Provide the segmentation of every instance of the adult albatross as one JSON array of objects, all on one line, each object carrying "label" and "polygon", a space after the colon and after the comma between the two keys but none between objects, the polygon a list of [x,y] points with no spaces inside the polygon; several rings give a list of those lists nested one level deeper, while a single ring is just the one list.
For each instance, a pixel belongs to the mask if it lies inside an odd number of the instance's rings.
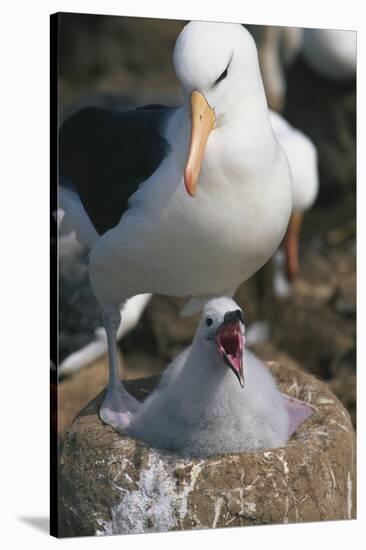
[{"label": "adult albatross", "polygon": [[90,247],[89,273],[92,288],[100,304],[109,347],[109,384],[100,412],[101,420],[123,430],[138,404],[125,390],[118,376],[116,333],[121,320],[118,304],[136,294],[151,292],[191,298],[183,311],[187,314],[199,311],[210,297],[223,295],[232,296],[236,289],[271,257],[284,235],[292,208],[292,185],[287,159],[273,133],[259,69],[256,47],[248,31],[238,24],[191,22],[180,33],[174,49],[174,68],[186,94],[183,106],[177,109],[149,106],[127,112],[88,108],[79,111],[62,125],[59,137],[59,169],[62,182],[69,182],[69,187],[61,188],[61,203],[79,238]]}]

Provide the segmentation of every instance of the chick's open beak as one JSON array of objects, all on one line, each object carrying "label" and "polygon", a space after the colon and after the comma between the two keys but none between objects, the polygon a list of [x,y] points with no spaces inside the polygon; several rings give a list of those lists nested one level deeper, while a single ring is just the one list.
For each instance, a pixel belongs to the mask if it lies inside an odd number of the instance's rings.
[{"label": "chick's open beak", "polygon": [[216,343],[219,355],[227,366],[232,370],[238,379],[242,389],[244,386],[244,368],[243,361],[244,337],[241,331],[240,323],[243,322],[242,312],[239,309],[231,312],[226,313],[223,324],[219,328],[216,334]]},{"label": "chick's open beak", "polygon": [[205,98],[199,91],[193,91],[190,96],[191,133],[190,138],[190,142],[187,161],[185,166],[184,175],[185,188],[190,196],[194,196],[207,141],[210,133],[214,126],[215,122],[214,110],[210,107]]}]

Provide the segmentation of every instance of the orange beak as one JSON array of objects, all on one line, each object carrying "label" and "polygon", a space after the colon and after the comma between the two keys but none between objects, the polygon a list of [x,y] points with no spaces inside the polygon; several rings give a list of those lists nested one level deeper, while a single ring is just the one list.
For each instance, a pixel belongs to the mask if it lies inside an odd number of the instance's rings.
[{"label": "orange beak", "polygon": [[192,91],[190,98],[191,132],[188,156],[184,172],[184,179],[186,190],[190,196],[194,196],[207,141],[210,133],[214,126],[215,122],[215,117],[213,109],[209,106],[204,96],[199,91]]},{"label": "orange beak", "polygon": [[285,252],[286,262],[286,270],[287,278],[290,283],[294,281],[298,274],[299,269],[298,258],[298,245],[299,235],[302,219],[302,213],[296,211],[292,213],[284,239],[283,243]]}]

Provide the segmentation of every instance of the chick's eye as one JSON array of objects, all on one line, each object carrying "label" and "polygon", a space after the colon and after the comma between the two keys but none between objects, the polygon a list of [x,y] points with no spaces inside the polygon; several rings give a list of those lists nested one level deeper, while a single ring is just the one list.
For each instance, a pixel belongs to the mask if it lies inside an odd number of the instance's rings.
[{"label": "chick's eye", "polygon": [[223,72],[216,80],[214,84],[215,85],[216,85],[220,82],[227,77],[228,71],[228,66]]},{"label": "chick's eye", "polygon": [[209,317],[206,319],[206,324],[209,328],[213,323],[213,319]]}]

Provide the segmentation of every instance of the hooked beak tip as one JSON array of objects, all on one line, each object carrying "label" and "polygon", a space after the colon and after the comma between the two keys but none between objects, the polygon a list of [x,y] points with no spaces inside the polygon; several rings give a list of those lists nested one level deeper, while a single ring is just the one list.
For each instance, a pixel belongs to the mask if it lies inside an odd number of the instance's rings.
[{"label": "hooked beak tip", "polygon": [[229,366],[237,378],[242,389],[244,389],[245,382],[244,378],[243,365],[240,366],[240,370],[235,369],[231,364],[227,366]]},{"label": "hooked beak tip", "polygon": [[[245,384],[244,373],[244,367],[243,354],[242,354],[240,362],[239,371],[238,369],[237,375],[241,388],[243,389]],[[244,341],[243,344],[244,346]]]},{"label": "hooked beak tip", "polygon": [[194,175],[187,167],[184,173],[184,181],[186,189],[187,192],[189,196],[193,198],[195,195],[196,189],[196,185]]}]

